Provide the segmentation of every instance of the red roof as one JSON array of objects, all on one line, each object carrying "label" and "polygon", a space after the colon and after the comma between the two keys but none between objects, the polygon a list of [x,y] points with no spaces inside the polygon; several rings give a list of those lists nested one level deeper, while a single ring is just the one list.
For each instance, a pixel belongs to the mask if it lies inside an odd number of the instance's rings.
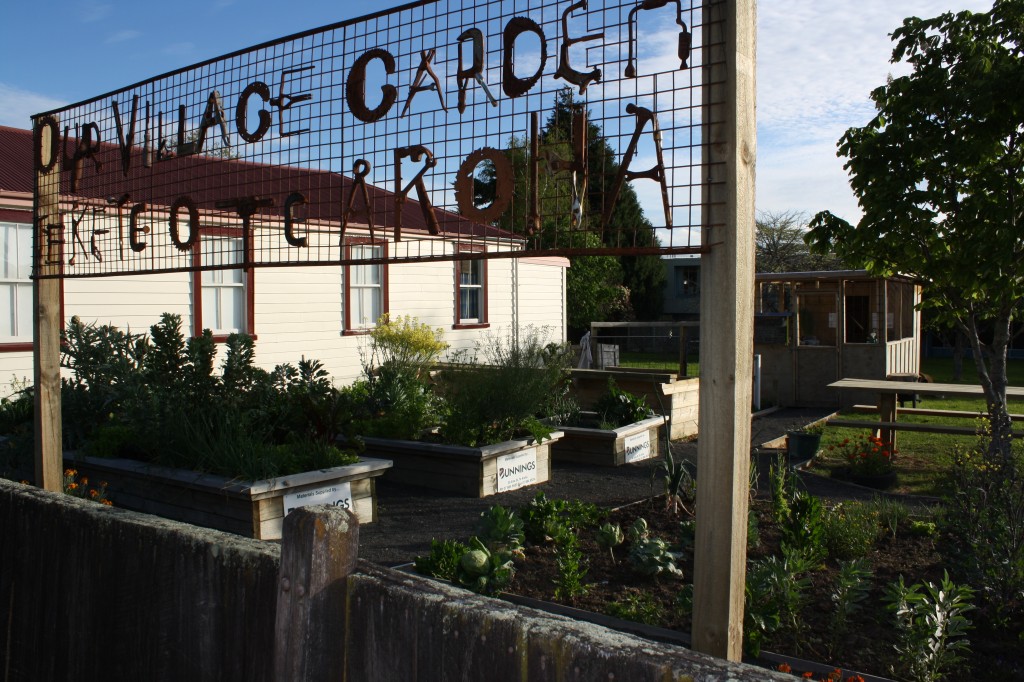
[{"label": "red roof", "polygon": [[31,193],[33,189],[32,136],[31,131],[8,127],[0,125],[0,190]]},{"label": "red roof", "polygon": [[[124,176],[119,146],[104,142],[94,159],[85,159],[81,183],[71,192],[72,170],[64,160],[61,195],[118,200],[127,193],[133,203],[144,202],[169,207],[178,197],[189,196],[202,211],[234,211],[223,207],[223,202],[250,197],[272,200],[272,206],[259,210],[263,214],[280,216],[287,196],[297,191],[306,198],[305,219],[340,223],[354,183],[352,178],[337,173],[294,166],[279,166],[197,155],[173,158],[153,163],[151,168],[144,167],[142,148],[132,147],[129,175]],[[0,189],[27,192],[33,192],[32,131],[0,126]],[[432,210],[442,234],[447,236],[500,237],[508,238],[514,235],[495,227],[472,222],[455,213],[436,207]],[[367,184],[375,228],[395,228],[395,193]],[[402,231],[423,234],[429,228],[414,189],[402,205]],[[362,192],[358,189],[351,224],[366,225]],[[68,139],[67,148],[71,149],[75,142]]]}]

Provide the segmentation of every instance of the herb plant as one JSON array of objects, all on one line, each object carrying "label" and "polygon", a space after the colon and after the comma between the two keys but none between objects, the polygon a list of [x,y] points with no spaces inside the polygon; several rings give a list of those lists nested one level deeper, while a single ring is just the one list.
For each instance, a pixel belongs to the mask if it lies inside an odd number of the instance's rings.
[{"label": "herb plant", "polygon": [[895,615],[898,641],[895,647],[898,655],[901,672],[916,682],[932,682],[940,679],[961,663],[970,646],[966,634],[972,624],[964,614],[975,607],[970,603],[975,593],[969,586],[953,584],[946,572],[939,586],[929,582],[906,586],[902,576],[886,588],[885,599],[888,609]]}]

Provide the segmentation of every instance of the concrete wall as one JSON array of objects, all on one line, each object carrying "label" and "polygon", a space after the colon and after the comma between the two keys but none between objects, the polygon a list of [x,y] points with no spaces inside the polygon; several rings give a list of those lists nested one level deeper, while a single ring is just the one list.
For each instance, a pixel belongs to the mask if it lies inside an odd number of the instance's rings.
[{"label": "concrete wall", "polygon": [[[269,680],[273,677],[274,636],[280,550],[279,546],[87,502],[0,479],[0,653],[0,668],[11,682],[45,680]],[[497,600],[361,561],[348,580],[347,612],[336,613],[345,623],[344,679],[366,682],[457,680],[581,680],[784,680],[793,678],[767,670],[718,660],[683,649]]]}]

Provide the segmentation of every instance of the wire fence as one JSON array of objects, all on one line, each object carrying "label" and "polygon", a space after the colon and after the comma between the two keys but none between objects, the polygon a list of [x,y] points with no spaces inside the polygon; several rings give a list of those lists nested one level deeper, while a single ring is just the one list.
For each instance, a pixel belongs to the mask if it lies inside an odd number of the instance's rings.
[{"label": "wire fence", "polygon": [[[703,101],[713,36],[703,4],[668,1],[602,0],[515,2],[511,0],[438,0],[419,2],[283,38],[188,67],[35,117],[37,174],[59,173],[59,210],[41,217],[36,260],[62,267],[39,269],[39,277],[84,277],[261,266],[416,261],[596,253],[697,253],[710,184],[725,175],[709,167],[704,131],[721,108]],[[643,220],[621,214],[633,200],[643,209]],[[382,248],[357,248],[365,241]]]}]

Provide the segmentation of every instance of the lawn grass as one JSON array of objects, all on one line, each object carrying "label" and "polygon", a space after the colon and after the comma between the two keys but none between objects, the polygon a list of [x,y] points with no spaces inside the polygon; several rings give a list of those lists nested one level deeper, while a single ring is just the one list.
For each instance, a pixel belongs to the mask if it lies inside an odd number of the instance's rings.
[{"label": "lawn grass", "polygon": [[[969,448],[977,443],[977,437],[900,431],[897,436],[897,456],[894,462],[900,477],[897,492],[922,495],[941,496],[946,492],[945,475],[950,465],[954,448]],[[940,417],[900,413],[899,422],[967,426],[982,426],[987,409],[983,398],[945,398],[926,396],[917,405],[923,408],[941,410],[955,410],[977,414],[978,418]],[[822,441],[822,452],[815,463],[818,470],[831,474],[845,465],[839,458],[829,455],[829,446],[839,444],[845,439],[868,434],[866,429],[831,427],[825,430]],[[965,361],[963,376],[959,383],[952,380],[952,359],[928,359],[922,361],[922,371],[928,374],[938,383],[978,384],[977,375],[972,361]],[[1008,377],[1010,385],[1024,385],[1024,360],[1009,360],[1008,365]],[[1010,413],[1024,413],[1024,401],[1012,400],[1007,402]],[[872,416],[843,410],[841,417],[864,419]]]},{"label": "lawn grass", "polygon": [[[679,361],[678,356],[671,357],[664,354],[656,353],[628,352],[622,351],[619,357],[619,365],[623,367],[646,369],[654,371],[665,371],[677,373],[679,369]],[[699,367],[699,362],[688,361],[686,377],[698,377]]]}]

